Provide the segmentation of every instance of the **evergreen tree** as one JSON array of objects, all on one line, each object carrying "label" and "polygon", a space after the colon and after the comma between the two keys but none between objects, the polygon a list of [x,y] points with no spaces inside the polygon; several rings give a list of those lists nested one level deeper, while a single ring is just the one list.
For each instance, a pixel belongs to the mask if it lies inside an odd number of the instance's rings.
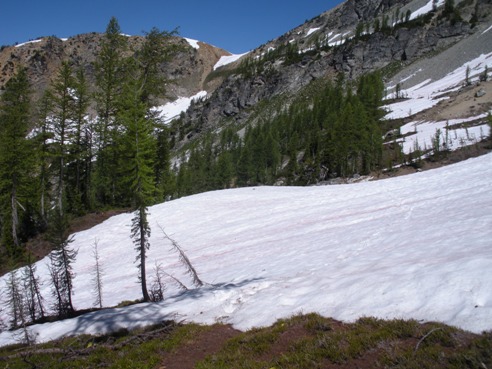
[{"label": "evergreen tree", "polygon": [[22,69],[6,83],[5,91],[2,95],[0,104],[0,194],[1,206],[0,210],[3,216],[2,238],[10,256],[15,258],[21,254],[19,234],[19,211],[23,208],[21,201],[25,198],[30,177],[29,175],[33,168],[32,156],[30,148],[30,144],[26,138],[28,131],[30,115],[30,109],[29,86],[26,71]]},{"label": "evergreen tree", "polygon": [[91,128],[87,119],[87,113],[90,103],[89,89],[83,69],[79,69],[75,74],[73,90],[73,135],[69,153],[70,163],[67,169],[67,174],[68,188],[67,186],[68,207],[71,213],[77,214],[81,214],[85,209],[89,209],[91,204],[90,187],[90,174],[92,157],[91,152]]},{"label": "evergreen tree", "polygon": [[384,84],[381,76],[379,72],[375,72],[369,74],[363,75],[359,80],[357,86],[357,95],[365,107],[372,118],[377,121],[384,116],[384,111],[381,109],[384,92]]},{"label": "evergreen tree", "polygon": [[131,205],[136,210],[132,223],[131,235],[134,240],[137,256],[138,267],[140,272],[139,277],[142,289],[143,301],[150,301],[146,281],[146,252],[149,247],[150,228],[147,219],[147,206],[152,203],[152,195],[154,191],[154,179],[155,139],[152,134],[153,123],[148,117],[149,106],[142,100],[142,83],[140,71],[135,63],[128,68],[127,81],[124,86],[119,105],[118,120],[124,129],[122,140],[122,145],[124,156],[121,166],[123,170],[123,182],[130,191]]},{"label": "evergreen tree", "polygon": [[175,179],[171,169],[171,156],[169,140],[169,132],[166,127],[158,126],[156,136],[156,156],[154,165],[155,189],[154,197],[157,202],[162,201],[172,197],[175,191]]},{"label": "evergreen tree", "polygon": [[20,280],[15,269],[8,274],[8,279],[6,279],[5,291],[6,293],[6,303],[9,310],[9,314],[11,318],[11,327],[15,329],[25,325],[26,321],[25,316],[23,293],[22,293]]},{"label": "evergreen tree", "polygon": [[73,280],[75,277],[73,270],[73,264],[75,261],[78,251],[71,248],[70,244],[74,239],[66,237],[67,222],[65,216],[58,211],[56,211],[52,228],[50,235],[50,240],[53,250],[49,256],[50,260],[49,269],[51,277],[52,290],[52,294],[55,299],[53,307],[59,317],[66,317],[72,315],[75,310],[72,303],[73,287]]},{"label": "evergreen tree", "polygon": [[453,14],[455,9],[454,0],[445,0],[444,5],[444,13],[445,15],[449,15]]},{"label": "evergreen tree", "polygon": [[163,63],[169,60],[171,56],[179,50],[178,46],[174,45],[169,42],[170,37],[178,33],[175,31],[169,32],[160,30],[154,26],[150,32],[146,32],[145,41],[141,49],[137,52],[136,59],[138,62],[138,67],[141,71],[141,99],[145,102],[154,103],[153,99],[164,96],[166,91],[167,81],[160,69]]},{"label": "evergreen tree", "polygon": [[115,205],[114,191],[117,180],[117,170],[118,160],[117,151],[114,145],[115,137],[118,133],[118,129],[115,125],[115,119],[117,111],[117,100],[120,93],[124,78],[124,59],[123,54],[127,48],[127,38],[121,34],[120,26],[116,18],[112,17],[108,24],[104,38],[101,44],[101,49],[94,64],[96,79],[96,88],[95,97],[98,120],[96,127],[97,139],[97,156],[95,182],[96,197],[100,204],[110,204]]},{"label": "evergreen tree", "polygon": [[376,33],[380,31],[381,30],[380,26],[380,22],[379,18],[376,18],[374,21],[374,32],[376,32]]},{"label": "evergreen tree", "polygon": [[28,254],[27,265],[23,269],[22,273],[23,277],[23,285],[25,293],[25,300],[26,308],[32,322],[44,318],[45,313],[43,303],[43,298],[40,292],[40,286],[41,284],[39,278],[36,274],[36,265],[33,263],[31,254]]},{"label": "evergreen tree", "polygon": [[39,211],[43,223],[47,225],[47,205],[50,201],[51,186],[50,175],[50,169],[52,156],[50,141],[54,137],[50,127],[51,121],[51,115],[53,107],[53,97],[51,92],[48,88],[44,93],[38,104],[38,121],[36,128],[38,133],[35,138],[38,173],[37,193],[39,197]]},{"label": "evergreen tree", "polygon": [[56,144],[54,148],[55,162],[57,170],[56,181],[56,199],[58,210],[63,216],[65,211],[66,183],[67,167],[67,159],[71,144],[71,137],[73,133],[74,97],[73,93],[75,84],[71,66],[67,62],[63,62],[61,67],[53,83],[51,88],[53,96],[53,123],[54,137]]},{"label": "evergreen tree", "polygon": [[104,273],[103,266],[102,266],[98,248],[98,242],[96,238],[93,247],[93,254],[95,263],[93,271],[93,277],[92,281],[93,285],[93,289],[95,296],[94,306],[102,309],[103,305],[102,290],[103,285],[102,281],[102,277]]},{"label": "evergreen tree", "polygon": [[355,40],[359,40],[363,34],[364,30],[364,24],[363,22],[359,22],[356,27],[355,34]]}]

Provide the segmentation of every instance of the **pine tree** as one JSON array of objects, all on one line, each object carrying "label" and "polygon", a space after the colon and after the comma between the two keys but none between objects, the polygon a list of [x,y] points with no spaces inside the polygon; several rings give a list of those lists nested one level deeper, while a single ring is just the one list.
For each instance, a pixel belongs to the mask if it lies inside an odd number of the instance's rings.
[{"label": "pine tree", "polygon": [[102,281],[102,277],[104,273],[103,266],[102,266],[98,248],[98,242],[96,238],[93,245],[93,254],[95,262],[93,272],[93,289],[95,296],[94,306],[101,308],[103,307],[102,289],[103,285]]},{"label": "pine tree", "polygon": [[449,15],[453,14],[455,9],[454,0],[445,0],[444,5],[444,13],[445,15]]},{"label": "pine tree", "polygon": [[9,314],[11,318],[11,327],[15,329],[21,327],[26,323],[23,293],[22,293],[20,280],[15,269],[8,274],[8,278],[5,283],[6,301],[9,310]]},{"label": "pine tree", "polygon": [[65,210],[66,185],[67,159],[71,143],[71,136],[73,132],[74,98],[73,94],[75,82],[72,72],[72,68],[67,62],[63,62],[61,67],[53,83],[51,88],[53,95],[53,127],[55,135],[54,139],[56,142],[54,153],[56,167],[58,172],[56,176],[56,198],[58,210],[63,216]]},{"label": "pine tree", "polygon": [[167,128],[159,125],[156,129],[156,157],[154,165],[155,187],[154,197],[157,202],[162,201],[172,197],[175,191],[176,184],[175,183],[175,177],[171,169],[171,156],[169,140],[169,132]]},{"label": "pine tree", "polygon": [[177,30],[170,32],[162,31],[154,26],[150,31],[146,33],[145,41],[141,49],[136,53],[136,59],[138,62],[138,67],[141,71],[141,98],[144,102],[153,103],[155,98],[165,96],[167,81],[160,69],[163,63],[169,60],[171,56],[179,50],[179,46],[169,42],[170,37],[177,34]]},{"label": "pine tree", "polygon": [[31,254],[28,254],[27,265],[23,269],[22,273],[24,290],[25,292],[25,300],[26,308],[32,322],[34,322],[38,319],[42,319],[45,315],[43,303],[43,298],[40,292],[40,288],[41,284],[39,278],[36,274],[36,265],[33,263]]},{"label": "pine tree", "polygon": [[141,76],[135,63],[128,68],[127,81],[124,86],[119,105],[118,120],[124,129],[121,143],[123,159],[121,164],[123,179],[122,183],[128,188],[132,206],[135,210],[131,232],[137,254],[138,267],[140,272],[139,277],[144,301],[149,301],[149,295],[147,290],[145,265],[146,253],[149,247],[150,228],[147,219],[147,206],[152,203],[152,195],[154,191],[154,177],[155,139],[152,134],[153,123],[148,117],[149,106],[142,101],[142,85]]},{"label": "pine tree", "polygon": [[69,153],[70,163],[67,169],[68,193],[68,206],[71,213],[80,214],[86,209],[90,208],[90,173],[88,172],[91,168],[90,162],[92,161],[91,148],[91,141],[86,139],[91,136],[89,123],[86,115],[90,104],[89,93],[89,89],[83,69],[79,69],[75,74],[73,90],[73,135]]},{"label": "pine tree", "polygon": [[51,186],[50,175],[50,169],[52,158],[52,150],[49,142],[54,137],[50,127],[51,121],[51,115],[53,107],[53,97],[51,92],[48,88],[44,93],[38,104],[37,110],[38,120],[36,127],[38,133],[35,138],[37,162],[38,174],[37,193],[39,197],[39,211],[42,221],[46,225],[47,223],[47,205],[50,201]]},{"label": "pine tree", "polygon": [[50,237],[50,242],[54,250],[49,254],[50,263],[48,267],[50,272],[52,288],[52,294],[55,299],[53,307],[59,317],[66,317],[71,315],[75,310],[72,303],[73,287],[73,280],[75,277],[73,270],[73,264],[75,261],[78,251],[70,247],[70,243],[74,240],[65,235],[67,227],[66,217],[58,211],[56,211]]},{"label": "pine tree", "polygon": [[98,120],[96,127],[97,139],[97,157],[95,179],[95,185],[96,197],[100,204],[115,204],[114,190],[117,179],[117,151],[114,146],[114,141],[118,131],[115,121],[117,110],[117,100],[120,93],[124,77],[124,61],[123,54],[127,48],[127,38],[123,36],[117,19],[113,16],[108,24],[104,38],[101,45],[101,50],[94,64],[96,79],[96,88],[95,97]]},{"label": "pine tree", "polygon": [[28,130],[30,115],[30,109],[29,86],[26,71],[22,68],[16,75],[8,81],[0,102],[0,192],[1,206],[0,210],[3,215],[3,242],[12,258],[20,255],[19,222],[19,209],[23,207],[21,203],[22,197],[26,195],[26,187],[30,179],[29,174],[33,169],[30,150],[30,144],[26,138]]}]

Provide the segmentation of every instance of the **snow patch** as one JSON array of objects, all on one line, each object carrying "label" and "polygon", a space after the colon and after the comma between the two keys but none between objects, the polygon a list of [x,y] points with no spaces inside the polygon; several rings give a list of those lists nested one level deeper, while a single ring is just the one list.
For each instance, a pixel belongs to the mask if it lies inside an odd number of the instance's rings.
[{"label": "snow patch", "polygon": [[454,126],[486,118],[488,114],[483,114],[476,116],[467,118],[438,121],[417,121],[408,123],[400,128],[401,135],[405,136],[398,141],[401,145],[404,153],[408,154],[417,150],[429,150],[434,149],[435,140],[439,135],[440,150],[454,150],[477,143],[490,135],[490,129],[489,125],[485,123],[474,126],[468,127],[455,128]]},{"label": "snow patch", "polygon": [[[436,105],[447,97],[438,97],[444,94],[458,90],[463,84],[466,78],[467,68],[469,72],[469,81],[473,83],[478,80],[479,75],[482,73],[486,65],[490,65],[492,61],[492,52],[487,54],[483,54],[449,73],[444,77],[436,81],[429,79],[409,88],[401,90],[400,94],[408,100],[386,105],[385,107],[389,112],[384,118],[391,119],[405,118],[430,108]],[[394,92],[385,97],[388,99],[396,97]],[[399,82],[402,84],[413,76],[409,76]]]},{"label": "snow patch", "polygon": [[172,102],[167,103],[164,105],[153,108],[153,111],[157,112],[159,118],[163,120],[164,123],[168,123],[179,116],[181,113],[186,111],[194,100],[197,100],[203,98],[207,95],[207,91],[201,91],[194,96],[188,97],[180,97],[176,100]]},{"label": "snow patch", "polygon": [[216,64],[215,64],[213,69],[215,70],[221,67],[232,63],[236,61],[242,57],[243,56],[248,54],[250,52],[245,52],[247,53],[239,54],[235,54],[224,56],[222,56]]},{"label": "snow patch", "polygon": [[15,45],[16,48],[24,46],[30,44],[37,43],[42,41],[42,39],[35,39],[37,40],[33,40],[19,44]]},{"label": "snow patch", "polygon": [[[492,153],[484,156],[434,170],[380,181],[336,186],[296,187],[257,187],[209,192],[172,201],[150,207],[148,219],[152,232],[148,254],[148,278],[152,279],[152,265],[160,262],[165,271],[191,287],[189,277],[180,265],[179,259],[159,230],[160,225],[182,246],[202,279],[211,285],[183,293],[171,283],[167,285],[165,302],[139,305],[90,313],[70,320],[29,326],[40,342],[74,334],[93,333],[99,334],[125,327],[130,329],[168,319],[209,324],[220,320],[242,330],[271,324],[280,318],[286,318],[297,312],[316,312],[348,323],[366,315],[386,319],[397,318],[438,321],[475,332],[492,329],[492,243],[492,190]],[[90,229],[74,234],[73,248],[80,250],[74,266],[75,277],[73,302],[77,310],[92,307],[93,244],[97,239],[101,264],[105,270],[103,278],[103,304],[111,307],[124,300],[140,299],[134,248],[130,235],[132,214],[126,213],[113,217]],[[51,305],[49,274],[46,258],[36,264],[47,306]],[[0,334],[0,345],[15,343],[15,332],[5,331]],[[8,309],[3,309],[0,315],[6,323]],[[6,284],[3,275],[0,285]]]},{"label": "snow patch", "polygon": [[[410,17],[411,20],[417,18],[418,16],[426,14],[433,10],[433,4],[434,0],[429,0],[427,3],[427,4],[413,12]],[[443,5],[444,4],[444,0],[438,0],[437,4],[435,5],[438,7]]]},{"label": "snow patch", "polygon": [[189,45],[195,49],[199,49],[199,47],[200,47],[198,43],[200,41],[188,38],[184,38],[189,44]]},{"label": "snow patch", "polygon": [[492,29],[492,26],[490,26],[490,27],[486,29],[486,30],[481,33],[484,34]]},{"label": "snow patch", "polygon": [[320,27],[315,27],[317,28],[312,28],[307,31],[306,36],[307,37],[311,35],[313,33],[319,30],[320,29],[322,28]]}]

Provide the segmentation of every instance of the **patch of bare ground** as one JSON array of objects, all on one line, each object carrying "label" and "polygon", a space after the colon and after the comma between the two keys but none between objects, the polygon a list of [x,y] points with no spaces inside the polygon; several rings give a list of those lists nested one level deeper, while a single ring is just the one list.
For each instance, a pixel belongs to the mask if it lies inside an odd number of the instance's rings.
[{"label": "patch of bare ground", "polygon": [[[75,218],[71,220],[67,232],[69,234],[89,229],[103,222],[113,216],[126,212],[128,209],[112,209],[114,210],[101,211],[87,214],[83,216]],[[34,259],[34,261],[42,259],[50,253],[52,249],[50,243],[46,238],[46,234],[40,234],[26,242],[26,249],[30,252]],[[10,265],[0,265],[0,276],[10,271]]]},{"label": "patch of bare ground", "polygon": [[[90,213],[80,217],[72,219],[69,223],[67,233],[71,234],[89,229],[103,222],[113,216],[123,213],[128,210],[120,209],[115,210],[101,211],[100,212]],[[26,249],[30,251],[37,260],[44,258],[51,251],[51,247],[49,243],[46,239],[45,235],[39,235],[26,244]]]},{"label": "patch of bare ground", "polygon": [[[492,104],[492,80],[490,80],[461,88],[459,91],[451,93],[447,95],[449,98],[440,102],[435,108],[425,111],[416,115],[412,120],[430,120],[437,121],[471,117],[472,116],[476,116],[491,110]],[[482,90],[486,93],[478,98],[477,93]]]},{"label": "patch of bare ground", "polygon": [[440,157],[432,157],[421,161],[412,165],[406,165],[390,170],[384,172],[380,171],[372,173],[371,176],[375,180],[395,177],[438,168],[483,155],[492,152],[492,139],[488,138],[471,146],[464,147],[458,150],[440,153]]},{"label": "patch of bare ground", "polygon": [[157,369],[193,369],[198,362],[206,358],[206,356],[215,354],[217,352],[224,346],[227,341],[241,333],[240,331],[236,330],[229,325],[224,325],[216,324],[207,329],[178,347],[176,350],[166,355],[163,359],[161,364]]},{"label": "patch of bare ground", "polygon": [[370,318],[363,318],[354,323],[344,323],[314,314],[303,316],[296,316],[288,320],[280,321],[271,326],[246,332],[238,332],[229,326],[215,325],[203,331],[196,337],[182,344],[170,354],[164,356],[159,369],[179,369],[198,368],[202,369],[231,368],[314,368],[323,369],[416,368],[469,368],[480,367],[487,368],[491,363],[491,355],[492,335],[486,334],[478,335],[436,323],[419,323],[415,321],[386,321]]}]

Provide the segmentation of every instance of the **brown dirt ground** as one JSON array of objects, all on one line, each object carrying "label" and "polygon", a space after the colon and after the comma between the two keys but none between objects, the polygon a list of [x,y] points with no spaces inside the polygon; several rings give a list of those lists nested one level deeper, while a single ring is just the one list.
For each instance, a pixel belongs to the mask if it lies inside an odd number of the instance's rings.
[{"label": "brown dirt ground", "polygon": [[[127,210],[110,210],[108,211],[103,211],[87,214],[81,217],[73,219],[70,223],[67,233],[71,234],[89,229],[103,222],[111,217],[125,212]],[[44,235],[39,235],[28,242],[26,248],[31,251],[36,260],[40,260],[44,257],[51,251],[51,247],[48,241],[46,240]]]},{"label": "brown dirt ground", "polygon": [[[228,341],[242,333],[227,325],[216,324],[200,334],[195,338],[179,346],[177,350],[163,357],[162,362],[156,369],[193,369],[197,364],[208,356],[217,353],[226,345]],[[416,351],[422,341],[422,337],[409,336],[404,338],[393,339],[388,341],[382,341],[374,348],[368,350],[358,357],[343,362],[335,363],[327,359],[317,362],[315,367],[323,369],[368,369],[388,367],[384,362],[398,352],[407,351]],[[288,327],[272,345],[270,349],[257,360],[263,362],[271,362],[280,358],[294,347],[296,343],[306,338],[314,338],[315,334],[307,330],[302,321]],[[454,334],[454,338],[458,346],[466,347],[475,338],[475,334],[460,331]],[[340,322],[329,318],[329,329],[335,332],[343,332],[352,329],[352,324]],[[440,346],[441,355],[446,356],[454,349],[450,347]],[[428,323],[422,323],[422,332],[427,332],[431,329]]]},{"label": "brown dirt ground", "polygon": [[163,358],[162,364],[157,369],[193,369],[198,361],[204,360],[206,356],[211,355],[219,351],[226,343],[230,339],[242,333],[228,325],[215,325],[210,327],[210,329],[203,332],[193,339],[179,346],[179,348],[175,351]]},{"label": "brown dirt ground", "polygon": [[[414,119],[433,120],[438,121],[475,116],[485,112],[489,111],[492,106],[492,80],[464,87],[460,91],[449,94],[449,99],[441,101],[436,107],[418,114]],[[478,98],[474,96],[480,89],[484,89],[486,94]]]}]

